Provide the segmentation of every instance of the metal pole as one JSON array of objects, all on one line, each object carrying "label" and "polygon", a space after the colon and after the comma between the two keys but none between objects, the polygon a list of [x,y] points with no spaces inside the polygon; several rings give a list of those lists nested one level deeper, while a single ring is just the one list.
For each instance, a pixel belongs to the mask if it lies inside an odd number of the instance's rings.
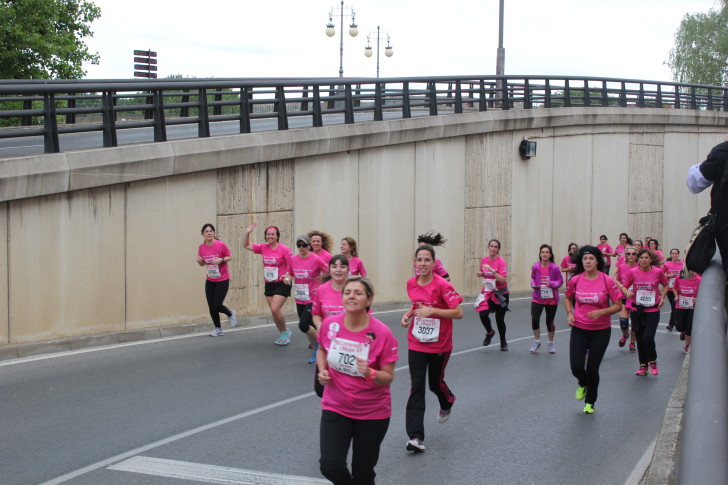
[{"label": "metal pole", "polygon": [[500,0],[499,9],[499,42],[497,52],[496,75],[500,76],[504,75],[505,51],[503,47],[503,35],[504,13],[504,0]]},{"label": "metal pole", "polygon": [[377,76],[375,77],[379,78],[379,74],[380,50],[380,26],[377,26],[377,70],[376,68]]},{"label": "metal pole", "polygon": [[339,76],[343,78],[343,37],[344,25],[343,21],[344,15],[344,0],[341,0],[340,17],[340,62]]}]

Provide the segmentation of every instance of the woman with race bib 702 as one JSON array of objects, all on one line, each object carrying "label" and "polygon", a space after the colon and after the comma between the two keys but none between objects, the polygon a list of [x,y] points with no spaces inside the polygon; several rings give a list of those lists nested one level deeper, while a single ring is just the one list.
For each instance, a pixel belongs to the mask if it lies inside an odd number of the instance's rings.
[{"label": "woman with race bib 702", "polygon": [[565,294],[564,305],[567,315],[567,323],[571,327],[570,350],[570,363],[572,374],[577,378],[578,386],[575,394],[577,401],[585,400],[583,414],[593,414],[600,380],[599,367],[608,346],[611,333],[611,316],[621,310],[621,293],[613,279],[604,273],[604,258],[600,250],[593,246],[582,246],[578,253],[576,275],[569,280]]},{"label": "woman with race bib 702", "polygon": [[406,285],[408,296],[412,302],[412,307],[402,316],[401,325],[408,329],[408,359],[411,382],[411,389],[406,409],[406,429],[409,439],[406,444],[407,451],[422,452],[426,449],[423,442],[425,437],[424,427],[426,379],[431,391],[437,396],[440,407],[437,419],[437,423],[445,423],[449,418],[455,397],[444,380],[445,371],[453,346],[452,339],[453,319],[461,319],[463,314],[460,304],[463,300],[450,283],[443,278],[433,273],[436,258],[434,248],[428,245],[418,247],[415,254],[418,276],[411,278]]},{"label": "woman with race bib 702", "polygon": [[[391,415],[391,401],[390,386],[393,380],[394,366],[398,358],[398,344],[390,329],[386,325],[369,314],[374,294],[373,286],[366,278],[350,277],[344,285],[343,292],[344,313],[325,318],[318,336],[320,345],[317,356],[318,380],[326,388],[321,402],[322,410],[320,429],[320,468],[323,475],[335,484],[373,484],[381,443],[387,431]],[[353,441],[351,473],[347,466],[347,454]]]},{"label": "woman with race bib 702", "polygon": [[280,232],[276,226],[267,227],[265,231],[266,244],[251,244],[250,235],[257,226],[256,221],[246,227],[243,247],[253,253],[262,255],[263,263],[263,272],[265,283],[265,296],[273,317],[274,322],[280,334],[274,343],[278,345],[287,345],[290,341],[291,332],[287,330],[285,317],[282,311],[282,307],[290,295],[291,289],[289,277],[292,252],[288,247],[280,243]]},{"label": "woman with race bib 702", "polygon": [[639,376],[646,376],[648,369],[654,375],[659,375],[659,370],[656,362],[657,356],[655,342],[655,334],[660,320],[660,310],[665,302],[661,295],[659,285],[663,286],[664,290],[662,294],[667,293],[669,284],[661,268],[657,266],[658,258],[650,250],[643,248],[638,253],[637,258],[638,266],[626,275],[622,285],[628,288],[633,287],[627,293],[627,298],[634,298],[634,309],[631,313],[632,326],[636,336],[638,356],[640,365],[635,374]]}]

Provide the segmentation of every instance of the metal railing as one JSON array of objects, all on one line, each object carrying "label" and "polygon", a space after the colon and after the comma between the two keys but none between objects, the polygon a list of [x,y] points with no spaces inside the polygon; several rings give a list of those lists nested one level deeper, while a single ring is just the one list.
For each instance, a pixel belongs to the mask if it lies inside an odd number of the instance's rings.
[{"label": "metal railing", "polygon": [[703,275],[694,313],[690,365],[678,472],[680,484],[728,484],[728,461],[726,457],[728,450],[728,348],[726,340],[727,326],[725,308],[726,277],[720,258],[717,254]]},{"label": "metal railing", "polygon": [[237,133],[250,133],[255,120],[273,119],[277,130],[287,130],[291,119],[306,119],[299,126],[321,127],[325,124],[383,120],[385,116],[407,118],[417,115],[457,114],[474,111],[590,106],[646,107],[728,111],[728,88],[722,87],[627,79],[539,76],[456,76],[452,77],[374,78],[304,78],[113,80],[0,80],[0,140],[21,137],[42,136],[45,153],[61,151],[60,136],[74,133],[101,132],[103,147],[117,147],[119,130],[145,128],[153,131],[153,142],[167,141],[167,130],[174,125],[197,125],[197,137],[211,137],[211,125],[224,122],[238,122]]}]

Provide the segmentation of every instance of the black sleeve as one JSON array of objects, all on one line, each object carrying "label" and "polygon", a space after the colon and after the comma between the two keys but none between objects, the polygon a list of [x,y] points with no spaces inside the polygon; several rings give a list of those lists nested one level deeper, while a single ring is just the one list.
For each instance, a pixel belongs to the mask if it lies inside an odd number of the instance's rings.
[{"label": "black sleeve", "polygon": [[713,182],[717,182],[721,177],[726,163],[728,163],[728,140],[714,147],[709,154],[706,160],[699,167],[702,174],[706,179]]}]

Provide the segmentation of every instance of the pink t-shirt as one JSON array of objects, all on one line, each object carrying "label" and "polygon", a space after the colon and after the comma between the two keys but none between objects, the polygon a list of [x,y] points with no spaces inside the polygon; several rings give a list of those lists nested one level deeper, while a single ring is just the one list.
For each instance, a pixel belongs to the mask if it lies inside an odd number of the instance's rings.
[{"label": "pink t-shirt", "polygon": [[229,249],[225,243],[216,239],[210,246],[204,243],[199,246],[198,254],[204,261],[206,265],[207,275],[207,280],[215,282],[224,281],[229,279],[228,263],[227,262],[217,265],[213,264],[212,261],[218,258],[229,257],[231,254]]},{"label": "pink t-shirt", "polygon": [[357,257],[352,257],[349,261],[349,275],[359,275],[363,277],[366,276],[366,270],[362,261]]},{"label": "pink t-shirt", "polygon": [[[576,264],[571,262],[571,256],[567,254],[562,260],[560,267],[563,270],[570,268],[575,268]],[[568,272],[570,273],[566,273],[566,277],[567,281],[573,276],[573,272]]]},{"label": "pink t-shirt", "polygon": [[614,250],[614,252],[617,256],[617,260],[618,260],[623,257],[623,255],[626,250],[625,246],[624,246],[621,244],[619,244]]},{"label": "pink t-shirt", "polygon": [[290,272],[290,265],[292,253],[288,247],[279,243],[275,249],[271,249],[268,244],[252,244],[254,254],[261,254],[263,258],[264,278],[265,282],[278,282],[282,281],[282,277]]},{"label": "pink t-shirt", "polygon": [[[618,281],[625,287],[625,276],[635,268],[637,268],[637,263],[633,266],[629,266],[626,264],[619,264],[617,267],[617,272],[615,276]],[[634,309],[634,298],[627,298],[622,294],[621,298],[626,299],[625,304],[628,309]],[[634,289],[628,286],[627,285],[627,289],[631,291]]]},{"label": "pink t-shirt", "polygon": [[314,294],[313,299],[312,314],[324,318],[344,312],[343,303],[342,292],[334,289],[331,285],[331,280],[317,287]]},{"label": "pink t-shirt", "polygon": [[[435,274],[444,278],[450,275],[440,260],[436,258],[432,272]],[[419,273],[416,267],[416,263],[414,263],[414,276],[418,276]]]},{"label": "pink t-shirt", "polygon": [[319,252],[314,254],[316,254],[327,266],[332,258],[332,255],[327,251],[325,249],[321,248]]},{"label": "pink t-shirt", "polygon": [[645,307],[644,312],[655,312],[659,311],[658,305],[660,302],[660,284],[664,287],[668,287],[668,282],[661,268],[651,266],[648,271],[642,271],[638,265],[626,274],[623,283],[624,286],[634,288],[631,290],[634,294],[634,306],[641,305]]},{"label": "pink t-shirt", "polygon": [[594,280],[590,280],[582,273],[573,278],[568,282],[565,297],[572,300],[574,311],[574,326],[588,330],[601,330],[611,327],[611,315],[605,315],[593,320],[587,316],[591,311],[605,309],[611,306],[610,302],[618,302],[623,295],[612,278],[603,273],[598,273]]},{"label": "pink t-shirt", "polygon": [[[597,244],[597,248],[603,253],[613,253],[614,251],[612,247],[608,244]],[[604,256],[604,264],[607,265],[611,265],[611,257],[609,256]]]},{"label": "pink t-shirt", "polygon": [[391,397],[389,385],[379,385],[358,374],[356,367],[356,357],[366,358],[371,369],[380,370],[385,366],[398,360],[398,343],[391,331],[384,323],[371,316],[369,326],[359,332],[352,332],[346,329],[344,322],[345,314],[340,314],[324,319],[319,332],[318,341],[327,354],[328,367],[332,380],[325,390],[321,403],[323,410],[329,410],[353,419],[365,420],[384,419],[391,417]]},{"label": "pink t-shirt", "polygon": [[684,265],[684,261],[676,261],[669,260],[664,263],[663,268],[663,272],[664,272],[669,284],[669,288],[673,288],[676,279],[679,275]]},{"label": "pink t-shirt", "polygon": [[[428,353],[439,353],[451,351],[453,347],[452,339],[453,319],[440,318],[433,315],[425,318],[413,317],[408,327],[408,347],[412,350]],[[417,276],[409,279],[406,285],[408,296],[413,303],[411,309],[429,306],[441,309],[454,309],[464,300],[449,282],[440,276],[433,274],[433,280],[426,285],[422,286],[417,283]]]},{"label": "pink t-shirt", "polygon": [[[538,288],[534,288],[532,295],[532,301],[544,305],[558,305],[558,288],[564,283],[559,277],[558,281],[551,281],[550,274],[552,263],[544,267],[540,263],[536,263],[540,276],[538,281],[531,280],[532,286],[538,286]],[[552,298],[543,298],[544,292],[550,290]],[[535,282],[538,285],[534,285]]]},{"label": "pink t-shirt", "polygon": [[321,284],[320,275],[328,270],[328,266],[317,256],[310,252],[307,258],[300,257],[300,254],[293,255],[291,259],[291,271],[294,277],[293,288],[293,292],[296,303],[301,304],[307,304],[311,302],[315,289]]},{"label": "pink t-shirt", "polygon": [[701,276],[696,274],[694,278],[680,278],[676,279],[674,288],[677,293],[676,304],[676,308],[694,310],[697,296],[701,280]]},{"label": "pink t-shirt", "polygon": [[[481,292],[476,302],[476,311],[480,312],[489,309],[489,302],[492,301],[494,305],[498,306],[498,301],[493,290],[493,286],[499,290],[507,287],[507,283],[503,284],[497,282],[494,274],[483,265],[487,264],[493,268],[500,276],[507,277],[507,266],[505,260],[498,255],[493,261],[486,256],[481,259],[480,266],[480,271],[483,275]],[[508,294],[506,290],[503,294]]]}]

